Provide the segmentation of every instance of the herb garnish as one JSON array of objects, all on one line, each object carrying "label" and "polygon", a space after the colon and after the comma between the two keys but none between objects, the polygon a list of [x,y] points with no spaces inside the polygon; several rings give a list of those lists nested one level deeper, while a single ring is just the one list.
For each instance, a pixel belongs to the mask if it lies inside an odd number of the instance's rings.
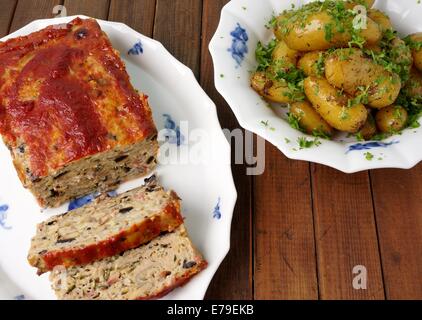
[{"label": "herb garnish", "polygon": [[321,143],[318,138],[312,139],[314,140],[309,140],[305,137],[299,137],[298,140],[298,142],[300,149],[305,149],[310,148],[314,146],[318,146],[322,144]]},{"label": "herb garnish", "polygon": [[267,46],[264,45],[260,42],[258,42],[257,47],[255,53],[256,59],[258,63],[257,71],[264,71],[271,65],[272,59],[272,54],[277,43],[275,39],[274,39],[269,42]]}]

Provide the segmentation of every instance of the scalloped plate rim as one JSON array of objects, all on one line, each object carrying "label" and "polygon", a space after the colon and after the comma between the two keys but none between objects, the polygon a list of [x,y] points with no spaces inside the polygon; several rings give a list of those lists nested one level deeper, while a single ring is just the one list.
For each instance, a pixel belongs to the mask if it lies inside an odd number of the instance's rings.
[{"label": "scalloped plate rim", "polygon": [[[422,161],[422,149],[418,155],[407,157],[401,156],[399,160],[394,163],[387,164],[383,161],[353,161],[352,159],[345,157],[343,162],[335,161],[327,157],[320,157],[311,154],[313,150],[318,151],[318,148],[300,150],[303,152],[294,151],[283,143],[281,138],[277,139],[270,134],[265,133],[266,129],[258,125],[260,118],[257,117],[256,122],[252,123],[242,112],[242,109],[234,96],[226,91],[230,90],[224,83],[225,79],[222,79],[219,75],[224,73],[225,75],[231,71],[221,70],[217,68],[221,61],[219,50],[222,48],[222,35],[221,30],[225,28],[225,23],[232,20],[230,17],[237,13],[238,15],[242,14],[241,6],[247,6],[250,2],[242,0],[231,0],[222,9],[220,15],[220,19],[216,30],[209,44],[208,48],[213,61],[215,86],[217,90],[223,97],[226,101],[235,115],[241,127],[256,134],[269,142],[279,149],[285,156],[291,159],[305,161],[322,164],[346,173],[353,173],[368,170],[386,168],[408,169],[412,168]],[[344,151],[349,146],[359,142],[353,142],[343,143],[332,141],[320,140],[324,143],[333,144],[337,146],[341,145]],[[296,130],[291,128],[283,119],[279,118],[284,123],[279,127],[283,126],[289,133]],[[400,135],[387,138],[385,141],[400,139]],[[298,132],[296,134],[300,136],[311,137],[311,136]],[[250,51],[254,50],[254,44],[250,42]],[[270,4],[270,6],[274,8],[270,0],[263,0]],[[422,129],[418,128],[418,134],[422,136]],[[392,146],[390,149],[394,149],[394,152],[400,152]],[[291,5],[285,4],[286,10]],[[253,91],[250,87],[243,89]],[[272,116],[277,117],[274,111]],[[238,8],[233,9],[236,4]],[[312,2],[308,0],[303,2]],[[243,21],[243,18],[238,19]],[[263,23],[262,28],[265,28]]]},{"label": "scalloped plate rim", "polygon": [[[192,299],[203,299],[210,284],[216,272],[230,250],[231,225],[235,206],[237,201],[237,193],[232,173],[230,161],[231,157],[230,145],[225,137],[218,119],[216,104],[214,103],[199,84],[192,70],[174,57],[165,47],[161,42],[141,34],[124,23],[103,20],[94,18],[101,26],[106,25],[112,27],[119,27],[124,29],[142,40],[151,43],[164,53],[166,57],[178,70],[178,75],[182,78],[186,79],[186,83],[191,86],[193,91],[200,95],[203,103],[198,105],[205,108],[209,111],[212,118],[207,119],[207,122],[214,121],[213,127],[219,130],[217,138],[221,149],[226,153],[222,158],[225,158],[225,186],[227,191],[224,195],[224,199],[226,210],[224,214],[226,218],[225,223],[221,222],[220,230],[225,234],[218,234],[218,237],[223,237],[225,245],[219,247],[220,252],[219,257],[213,260],[213,265],[207,267],[206,272],[202,272],[200,276],[207,274],[202,288],[196,289],[199,293],[195,295]],[[17,36],[22,33],[27,34],[41,29],[49,25],[64,23],[68,22],[78,17],[84,19],[92,18],[85,15],[72,15],[74,16],[61,17],[46,19],[40,19],[34,20],[24,26],[0,39],[1,42]],[[0,276],[13,284],[11,285],[3,284],[7,287],[6,291],[10,291],[9,286],[15,286],[0,267]],[[15,297],[18,297],[22,294],[17,291]],[[222,164],[218,164],[218,168],[222,168]],[[190,283],[196,282],[194,277]],[[178,290],[184,290],[183,287]]]}]

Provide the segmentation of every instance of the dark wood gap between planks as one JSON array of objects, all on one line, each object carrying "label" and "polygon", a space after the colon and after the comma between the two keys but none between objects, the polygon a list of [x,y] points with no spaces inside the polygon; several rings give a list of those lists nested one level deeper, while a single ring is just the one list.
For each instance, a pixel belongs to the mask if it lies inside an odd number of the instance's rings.
[{"label": "dark wood gap between planks", "polygon": [[[0,32],[2,37],[10,33],[10,31],[18,2],[17,0],[7,0],[6,3],[2,3],[3,7],[1,13],[0,12],[1,17],[0,19],[5,19],[5,21],[9,20],[8,24],[4,23],[4,27],[2,27]],[[6,15],[10,14],[9,15],[9,16]]]},{"label": "dark wood gap between planks", "polygon": [[319,282],[319,274],[318,261],[317,240],[316,228],[315,223],[316,225],[315,218],[314,202],[313,183],[312,172],[312,168],[313,168],[311,163],[308,163],[309,167],[309,175],[310,179],[309,182],[309,186],[311,193],[311,197],[312,217],[312,224],[314,236],[314,242],[315,262],[316,260],[315,266],[315,270],[317,285],[317,299],[320,300],[321,298]]},{"label": "dark wood gap between planks", "polygon": [[377,238],[378,249],[380,262],[381,266],[381,276],[383,281],[384,297],[386,299],[388,298],[385,284],[386,284],[385,280],[384,271],[384,266],[381,252],[380,237],[378,225],[377,220],[375,203],[374,198],[374,192],[373,188],[371,175],[370,171],[367,171],[369,182],[370,189],[372,202],[374,219],[375,223],[375,227]]}]

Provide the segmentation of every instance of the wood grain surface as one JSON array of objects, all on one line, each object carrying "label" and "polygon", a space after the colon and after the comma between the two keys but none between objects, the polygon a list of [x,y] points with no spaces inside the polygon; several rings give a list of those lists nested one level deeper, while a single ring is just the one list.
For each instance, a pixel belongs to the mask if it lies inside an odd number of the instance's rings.
[{"label": "wood grain surface", "polygon": [[[238,201],[234,212],[231,237],[231,250],[213,279],[206,295],[206,299],[422,299],[422,163],[410,170],[379,170],[348,175],[326,167],[305,162],[289,160],[270,144],[266,143],[265,173],[258,176],[246,176],[246,165],[233,164],[232,169],[238,193]],[[174,56],[191,68],[204,89],[216,104],[220,122],[223,128],[242,130],[226,102],[215,90],[212,60],[208,51],[208,44],[216,29],[222,7],[229,1],[221,0],[0,0],[0,36],[14,31],[36,19],[54,17],[53,8],[57,5],[65,5],[68,15],[81,14],[125,23],[137,31],[161,41]],[[367,289],[354,289],[353,284],[355,266],[364,266],[367,272]]]}]

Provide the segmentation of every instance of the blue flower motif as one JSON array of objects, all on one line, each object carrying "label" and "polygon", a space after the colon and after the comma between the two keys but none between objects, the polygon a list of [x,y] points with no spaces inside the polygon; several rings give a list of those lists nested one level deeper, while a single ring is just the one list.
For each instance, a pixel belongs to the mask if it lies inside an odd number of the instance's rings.
[{"label": "blue flower motif", "polygon": [[218,201],[213,211],[213,218],[217,219],[217,220],[221,219],[222,213],[221,215],[221,210],[220,206],[221,202],[221,198],[219,196]]},{"label": "blue flower motif", "polygon": [[[70,201],[68,207],[68,211],[70,211],[81,207],[91,202],[101,194],[98,192],[96,192],[91,194],[75,199]],[[117,196],[117,192],[115,191],[111,191],[106,194],[110,197],[114,197]]]},{"label": "blue flower motif", "polygon": [[175,122],[169,114],[162,114],[165,119],[165,121],[164,126],[167,131],[165,135],[166,140],[171,144],[175,144],[179,146],[184,143],[185,138],[182,133],[181,135],[180,128]]},{"label": "blue flower motif", "polygon": [[232,58],[236,61],[237,65],[237,67],[240,66],[245,56],[248,52],[248,48],[247,44],[248,38],[249,40],[248,35],[245,29],[241,27],[239,23],[237,23],[237,27],[230,34],[232,37],[232,43],[231,48],[228,49],[229,52],[231,52]]},{"label": "blue flower motif", "polygon": [[395,140],[394,140],[390,142],[382,142],[374,141],[376,142],[359,143],[348,146],[348,149],[346,153],[347,154],[352,151],[369,150],[375,148],[386,148],[391,145],[399,143],[399,141]]},{"label": "blue flower motif", "polygon": [[130,50],[129,48],[128,55],[138,55],[142,54],[144,50],[143,51],[143,46],[141,41],[139,40],[137,43],[136,42]]},{"label": "blue flower motif", "polygon": [[15,300],[25,300],[25,296],[22,294],[20,295],[18,295],[13,298]]},{"label": "blue flower motif", "polygon": [[4,205],[0,205],[0,226],[4,229],[9,230],[13,227],[6,225],[7,212],[9,208],[10,207],[6,204],[2,204]]}]

